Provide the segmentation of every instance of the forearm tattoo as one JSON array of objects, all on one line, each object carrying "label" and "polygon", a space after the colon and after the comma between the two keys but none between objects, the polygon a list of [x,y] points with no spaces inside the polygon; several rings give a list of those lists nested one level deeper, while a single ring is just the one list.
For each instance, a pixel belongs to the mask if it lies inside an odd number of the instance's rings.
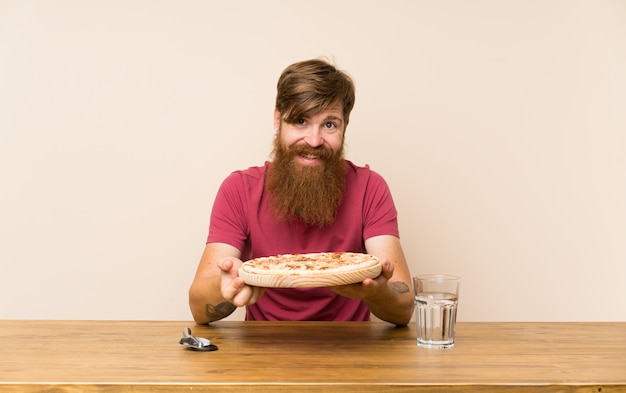
[{"label": "forearm tattoo", "polygon": [[218,320],[224,318],[233,313],[236,308],[236,306],[229,302],[223,302],[217,305],[206,304],[205,309],[205,315],[211,320]]},{"label": "forearm tattoo", "polygon": [[402,294],[405,293],[409,292],[409,286],[404,282],[400,282],[396,281],[391,283],[392,288],[397,292]]}]

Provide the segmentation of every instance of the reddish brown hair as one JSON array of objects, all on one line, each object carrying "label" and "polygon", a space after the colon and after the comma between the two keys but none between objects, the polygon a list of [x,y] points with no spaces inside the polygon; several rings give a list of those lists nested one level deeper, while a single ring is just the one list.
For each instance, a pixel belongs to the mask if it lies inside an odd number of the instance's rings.
[{"label": "reddish brown hair", "polygon": [[355,102],[355,89],[353,81],[346,73],[338,69],[333,65],[321,59],[313,59],[292,64],[282,72],[277,85],[276,108],[281,115],[281,119],[289,123],[294,123],[298,120],[307,117],[337,104],[342,106],[345,123],[349,120],[349,116]]}]

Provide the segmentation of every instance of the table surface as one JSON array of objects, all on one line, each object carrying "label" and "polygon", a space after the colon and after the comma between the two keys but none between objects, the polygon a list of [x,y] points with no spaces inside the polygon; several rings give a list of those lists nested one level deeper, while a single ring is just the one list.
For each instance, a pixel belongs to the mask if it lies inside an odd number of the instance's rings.
[{"label": "table surface", "polygon": [[[475,391],[488,392],[626,392],[626,322],[588,323],[458,323],[456,347],[444,350],[424,349],[416,346],[414,326],[398,327],[382,322],[259,322],[221,321],[208,326],[199,326],[187,321],[18,321],[0,320],[0,392],[41,392],[56,389],[67,392],[124,391],[142,392],[215,391],[239,392],[244,391],[292,392],[320,391],[463,392]],[[188,325],[194,335],[210,339],[220,349],[213,352],[192,351],[177,343]]]}]

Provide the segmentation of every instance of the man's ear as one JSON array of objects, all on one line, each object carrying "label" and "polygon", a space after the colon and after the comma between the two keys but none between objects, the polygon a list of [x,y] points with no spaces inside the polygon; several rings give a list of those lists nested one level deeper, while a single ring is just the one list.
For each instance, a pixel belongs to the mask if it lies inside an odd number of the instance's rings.
[{"label": "man's ear", "polygon": [[281,116],[280,112],[276,109],[274,111],[274,129],[276,130],[280,129],[281,120]]}]

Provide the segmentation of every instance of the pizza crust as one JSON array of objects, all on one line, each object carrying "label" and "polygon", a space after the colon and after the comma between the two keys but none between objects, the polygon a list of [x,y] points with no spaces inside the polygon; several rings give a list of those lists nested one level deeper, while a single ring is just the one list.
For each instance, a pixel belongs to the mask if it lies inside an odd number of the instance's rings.
[{"label": "pizza crust", "polygon": [[[379,259],[372,255],[355,253],[310,253],[308,254],[287,254],[270,257],[257,258],[246,262],[239,268],[239,275],[247,285],[275,288],[286,288],[325,287],[350,284],[362,282],[366,278],[375,278],[383,271]],[[306,266],[299,266],[299,263]]]}]

